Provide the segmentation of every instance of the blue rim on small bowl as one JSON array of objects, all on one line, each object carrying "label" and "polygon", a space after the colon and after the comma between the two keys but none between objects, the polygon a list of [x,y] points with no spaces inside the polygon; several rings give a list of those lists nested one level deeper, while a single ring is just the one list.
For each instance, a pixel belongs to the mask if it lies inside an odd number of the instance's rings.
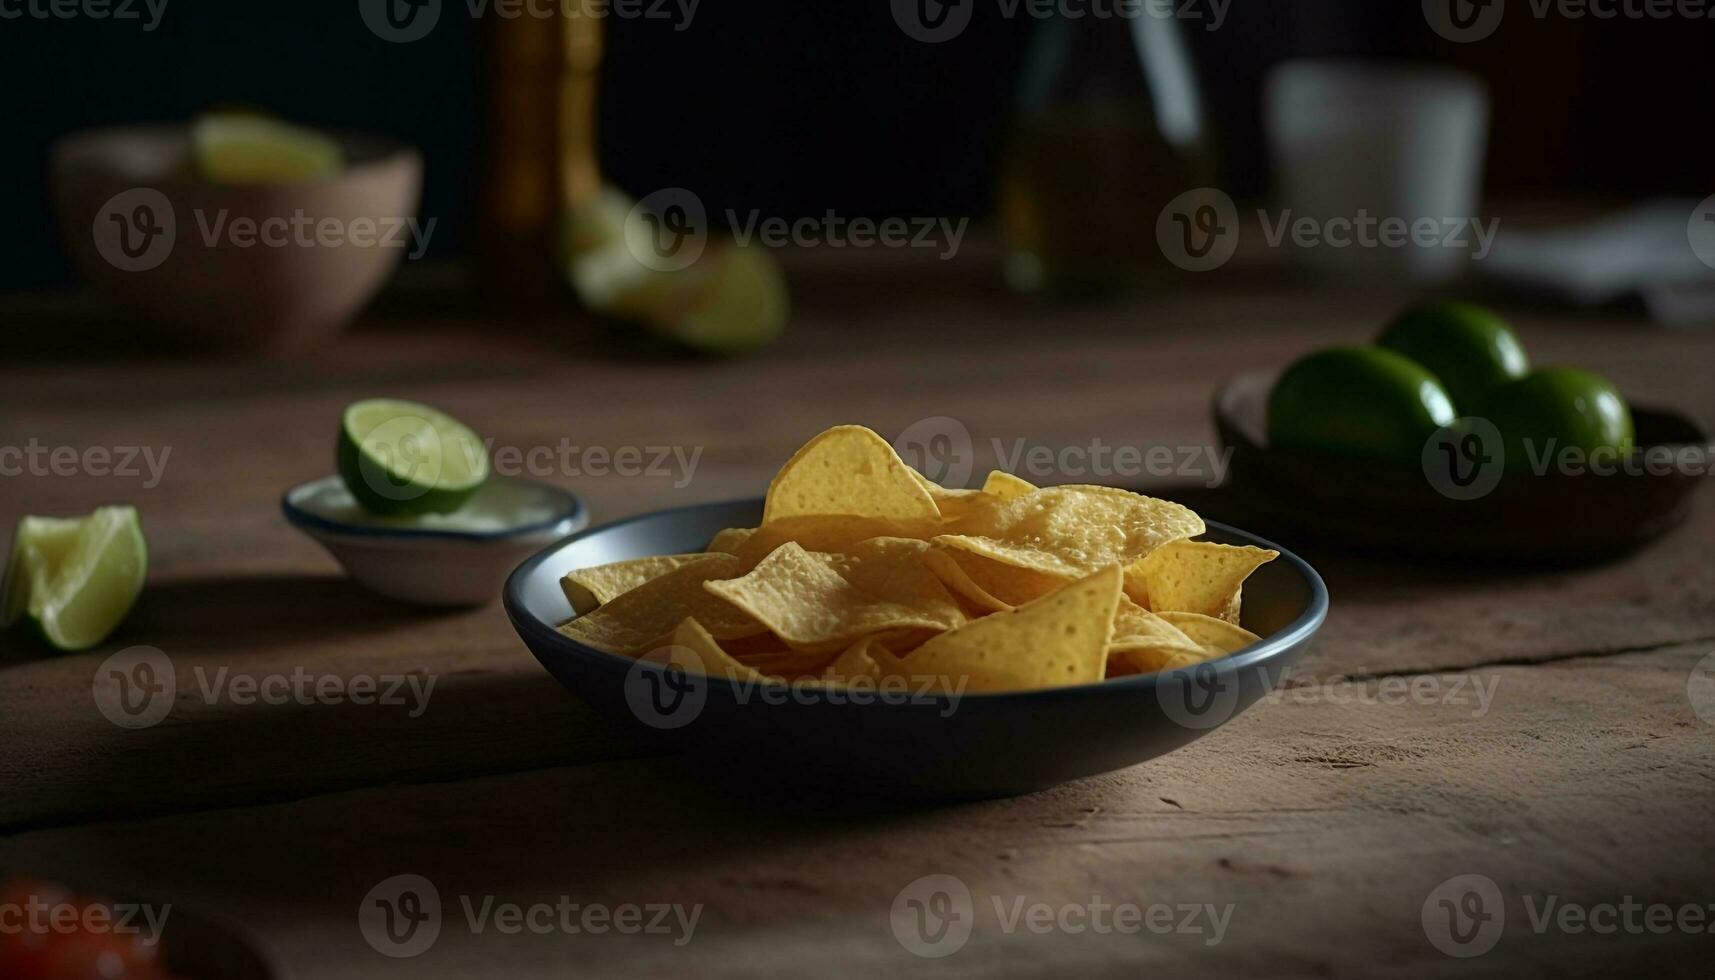
[{"label": "blue rim on small bowl", "polygon": [[341,477],[334,475],[302,483],[287,490],[281,497],[282,512],[288,523],[302,530],[356,537],[451,541],[490,542],[514,538],[551,534],[558,538],[579,530],[587,523],[587,510],[580,496],[547,483],[505,477],[495,477],[547,492],[562,499],[563,505],[552,517],[522,525],[489,531],[403,527],[343,522],[311,512],[296,504],[295,499]]},{"label": "blue rim on small bowl", "polygon": [[[506,581],[502,603],[513,626],[540,663],[572,693],[636,730],[703,759],[712,774],[748,779],[759,775],[783,785],[837,781],[840,790],[880,796],[980,798],[1025,792],[1141,763],[1187,744],[1235,717],[1275,686],[1326,619],[1330,603],[1326,586],[1312,567],[1291,551],[1235,528],[1209,521],[1208,539],[1271,548],[1280,554],[1247,581],[1245,618],[1263,638],[1243,651],[1187,668],[1072,686],[1003,693],[937,693],[890,704],[796,697],[769,701],[727,678],[704,678],[694,717],[665,724],[638,711],[640,689],[663,690],[662,669],[653,664],[602,652],[576,642],[556,629],[564,598],[558,580],[570,568],[656,554],[698,550],[721,528],[751,526],[760,518],[761,500],[740,500],[659,511],[594,528],[555,543],[523,562]],[[1219,704],[1202,698],[1217,692]]]}]

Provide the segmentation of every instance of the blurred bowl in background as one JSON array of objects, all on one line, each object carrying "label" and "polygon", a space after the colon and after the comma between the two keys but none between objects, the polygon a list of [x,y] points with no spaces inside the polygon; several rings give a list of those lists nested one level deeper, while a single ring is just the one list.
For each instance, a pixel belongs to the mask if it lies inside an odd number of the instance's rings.
[{"label": "blurred bowl in background", "polygon": [[405,254],[417,247],[415,232],[422,173],[422,157],[411,147],[373,136],[333,133],[345,152],[346,166],[332,178],[292,184],[227,185],[210,182],[194,172],[189,124],[96,129],[67,137],[53,147],[50,176],[60,235],[81,274],[135,314],[160,325],[168,334],[206,348],[278,352],[310,348],[335,336],[380,289]]}]

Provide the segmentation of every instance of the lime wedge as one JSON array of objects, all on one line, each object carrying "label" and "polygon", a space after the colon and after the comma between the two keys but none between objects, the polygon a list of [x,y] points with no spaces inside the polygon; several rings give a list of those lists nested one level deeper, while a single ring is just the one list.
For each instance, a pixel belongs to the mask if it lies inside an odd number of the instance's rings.
[{"label": "lime wedge", "polygon": [[337,449],[338,472],[357,501],[374,514],[388,515],[445,514],[458,510],[477,490],[490,475],[486,447],[472,430],[439,410],[413,402],[390,399],[369,399],[352,404],[344,411]]},{"label": "lime wedge", "polygon": [[43,638],[58,650],[85,650],[101,642],[124,620],[142,590],[147,570],[147,549],[135,507],[102,507],[86,517],[73,519],[26,517],[19,522],[0,595],[0,625],[11,626],[21,621],[34,622]]},{"label": "lime wedge", "polygon": [[245,185],[293,184],[325,179],[339,174],[344,166],[344,154],[338,142],[319,132],[258,115],[223,112],[202,117],[192,127],[192,151],[196,171],[207,180],[222,184]]},{"label": "lime wedge", "polygon": [[[788,318],[789,304],[784,276],[770,253],[758,247],[733,245],[711,248],[687,273],[702,273],[706,278],[690,286],[692,296],[680,315],[658,324],[666,333],[691,346],[708,351],[734,353],[759,348],[779,336]],[[706,271],[698,267],[708,264]]]},{"label": "lime wedge", "polygon": [[771,254],[764,248],[717,239],[709,242],[697,260],[683,269],[669,270],[652,267],[638,258],[649,246],[635,244],[652,234],[635,209],[635,202],[617,188],[605,187],[592,201],[566,212],[561,222],[561,247],[567,275],[579,297],[591,310],[640,324],[688,346],[709,352],[736,353],[761,347],[779,336],[788,319],[789,303],[785,277]]},{"label": "lime wedge", "polygon": [[623,246],[627,223],[636,202],[622,191],[609,185],[604,185],[593,199],[578,206],[570,208],[562,216],[560,226],[562,258],[569,263],[575,263],[582,258],[615,246]]}]

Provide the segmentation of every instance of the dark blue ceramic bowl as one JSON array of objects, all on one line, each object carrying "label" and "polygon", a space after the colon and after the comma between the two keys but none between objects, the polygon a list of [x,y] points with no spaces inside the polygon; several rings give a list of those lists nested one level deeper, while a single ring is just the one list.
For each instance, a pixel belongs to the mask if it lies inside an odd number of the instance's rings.
[{"label": "dark blue ceramic bowl", "polygon": [[1325,619],[1329,601],[1322,579],[1307,563],[1280,547],[1224,525],[1209,524],[1209,540],[1277,549],[1282,556],[1259,569],[1245,585],[1243,623],[1263,639],[1246,650],[1196,667],[1078,686],[1017,693],[965,695],[942,688],[925,690],[902,684],[865,692],[779,684],[754,686],[682,673],[584,647],[554,629],[573,615],[558,581],[569,570],[639,557],[701,550],[722,528],[755,526],[763,503],[750,500],[666,510],[583,532],[540,552],[513,571],[504,588],[504,607],[520,636],[542,664],[569,690],[597,708],[690,754],[710,775],[778,786],[814,786],[843,794],[948,799],[1013,795],[1144,762],[1200,738],[1262,697],[1301,653]]}]

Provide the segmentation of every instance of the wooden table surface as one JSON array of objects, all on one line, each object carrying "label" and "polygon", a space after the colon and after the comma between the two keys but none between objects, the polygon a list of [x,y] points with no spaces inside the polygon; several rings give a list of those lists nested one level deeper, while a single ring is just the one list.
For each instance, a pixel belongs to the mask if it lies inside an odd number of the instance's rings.
[{"label": "wooden table surface", "polygon": [[[1215,274],[1112,305],[1059,311],[1013,300],[992,285],[987,264],[896,258],[863,267],[823,254],[796,263],[797,316],[789,337],[759,357],[723,362],[651,359],[567,316],[516,316],[435,300],[389,302],[339,345],[306,360],[233,363],[127,355],[100,360],[78,338],[94,321],[16,302],[3,314],[16,355],[0,366],[0,446],[147,447],[168,455],[161,474],[0,476],[0,526],[25,513],[73,513],[116,501],[140,506],[152,552],[149,587],[130,621],[94,652],[44,658],[10,645],[0,657],[0,867],[28,868],[130,894],[230,912],[266,937],[296,977],[855,976],[891,974],[1380,975],[1707,972],[1713,937],[1691,928],[1580,930],[1557,909],[1634,903],[1708,908],[1715,900],[1715,730],[1694,711],[1693,674],[1715,648],[1715,514],[1703,499],[1690,525],[1631,557],[1597,568],[1527,572],[1344,555],[1285,538],[1325,574],[1334,599],[1327,625],[1283,692],[1188,748],[1146,765],[1020,798],[954,806],[879,807],[742,798],[639,743],[559,688],[526,652],[498,608],[427,615],[363,595],[277,509],[283,488],[330,471],[335,418],[349,400],[386,393],[441,405],[503,446],[676,447],[697,455],[695,469],[620,478],[552,464],[543,477],[583,494],[599,523],[658,508],[758,493],[792,448],[830,423],[863,422],[891,435],[923,417],[954,416],[973,434],[981,473],[994,446],[1208,446],[1210,392],[1226,375],[1277,364],[1314,345],[1363,338],[1410,294],[1384,288],[1310,288],[1285,278]],[[1598,364],[1626,388],[1715,425],[1715,332],[1669,332],[1632,319],[1521,312],[1514,319],[1538,361]],[[120,730],[95,709],[90,680],[108,654],[143,643],[166,652],[178,677],[414,677],[435,682],[426,706],[242,702],[182,680],[171,716],[150,729]],[[691,934],[508,934],[470,909],[562,903],[672,905],[698,918]],[[927,874],[956,875],[974,895],[974,933],[953,956],[920,959],[896,941],[889,913],[903,888]],[[404,873],[429,878],[445,908],[438,940],[416,958],[387,958],[365,942],[357,911],[372,887]],[[1487,876],[1504,896],[1504,933],[1478,959],[1450,959],[1432,943],[1436,887],[1466,873]],[[1163,932],[1008,926],[1018,904],[1197,907]],[[1220,519],[1227,499],[1191,476],[1170,490]]]}]

